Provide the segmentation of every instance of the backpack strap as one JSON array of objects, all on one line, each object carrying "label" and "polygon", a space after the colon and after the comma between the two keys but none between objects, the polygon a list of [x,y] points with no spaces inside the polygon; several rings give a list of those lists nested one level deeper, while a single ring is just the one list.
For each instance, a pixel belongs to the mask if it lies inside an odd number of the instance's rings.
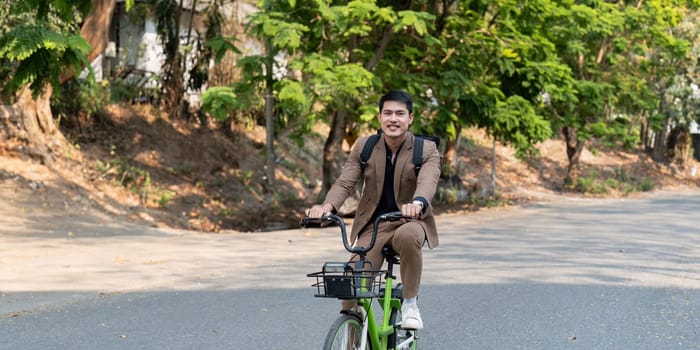
[{"label": "backpack strap", "polygon": [[364,146],[360,156],[360,166],[363,174],[368,161],[375,146],[380,136],[379,132],[377,134],[371,135],[368,139]]},{"label": "backpack strap", "polygon": [[416,176],[417,176],[421,168],[422,164],[423,148],[424,144],[424,139],[421,137],[415,137],[413,152],[413,162],[415,169]]},{"label": "backpack strap", "polygon": [[423,162],[422,158],[423,156],[423,145],[426,140],[435,143],[437,148],[439,145],[440,141],[439,137],[434,136],[422,135],[417,135],[416,133],[415,138],[413,152],[413,162],[415,169],[416,175],[417,177]]}]

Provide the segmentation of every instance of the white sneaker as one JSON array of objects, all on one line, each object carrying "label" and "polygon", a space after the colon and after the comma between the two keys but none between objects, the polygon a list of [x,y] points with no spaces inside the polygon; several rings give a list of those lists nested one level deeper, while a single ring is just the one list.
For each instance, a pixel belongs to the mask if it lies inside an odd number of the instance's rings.
[{"label": "white sneaker", "polygon": [[407,329],[418,330],[423,329],[423,323],[420,314],[420,312],[416,304],[404,304],[401,309],[402,317],[402,321],[401,325],[403,329]]}]

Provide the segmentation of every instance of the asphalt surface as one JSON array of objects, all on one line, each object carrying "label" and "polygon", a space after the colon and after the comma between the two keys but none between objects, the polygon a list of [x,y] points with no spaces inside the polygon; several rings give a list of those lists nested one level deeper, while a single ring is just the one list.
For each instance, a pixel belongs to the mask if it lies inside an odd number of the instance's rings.
[{"label": "asphalt surface", "polygon": [[[162,229],[120,222],[103,216],[61,218],[62,224],[49,224],[57,217],[21,212],[11,218],[0,219],[0,349],[319,349],[327,328],[337,316],[337,300],[314,298],[306,273],[318,270],[324,261],[339,261],[347,258],[335,228],[251,233],[206,234]],[[700,224],[700,193],[665,193],[642,198],[608,200],[572,199],[438,218],[441,246],[424,252],[425,266],[419,305],[427,328],[418,333],[420,349],[700,349]]]}]

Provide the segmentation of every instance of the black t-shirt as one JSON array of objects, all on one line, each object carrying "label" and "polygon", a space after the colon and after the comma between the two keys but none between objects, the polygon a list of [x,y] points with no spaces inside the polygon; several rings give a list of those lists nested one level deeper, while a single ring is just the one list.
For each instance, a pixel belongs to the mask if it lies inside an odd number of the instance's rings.
[{"label": "black t-shirt", "polygon": [[[373,224],[375,219],[379,216],[386,213],[397,211],[399,211],[394,194],[393,186],[395,170],[394,163],[392,163],[392,153],[388,146],[385,143],[386,155],[386,164],[383,188],[378,205],[372,217],[371,223]],[[395,159],[397,159],[400,151],[402,148],[403,142],[397,151]]]}]

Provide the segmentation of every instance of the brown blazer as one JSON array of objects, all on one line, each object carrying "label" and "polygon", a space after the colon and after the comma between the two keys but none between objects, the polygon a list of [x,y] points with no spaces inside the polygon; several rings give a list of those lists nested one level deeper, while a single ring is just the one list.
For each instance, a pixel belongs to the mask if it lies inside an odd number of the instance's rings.
[{"label": "brown blazer", "polygon": [[[416,221],[424,228],[430,249],[437,247],[439,243],[433,209],[430,203],[435,193],[440,176],[441,166],[440,156],[436,146],[433,142],[424,142],[423,155],[423,163],[417,178],[412,160],[415,135],[409,132],[395,162],[394,193],[398,207],[406,203],[410,203],[416,197],[424,197],[429,203],[428,207],[420,219]],[[384,184],[386,147],[383,134],[377,142],[365,168],[364,177],[364,185],[354,221],[352,227],[350,242],[354,242],[360,232],[369,222],[379,202]],[[360,154],[369,137],[363,137],[356,142],[344,166],[340,175],[332,186],[327,195],[324,203],[329,203],[336,209],[341,207],[346,199],[360,179],[362,173],[360,165]]]}]

